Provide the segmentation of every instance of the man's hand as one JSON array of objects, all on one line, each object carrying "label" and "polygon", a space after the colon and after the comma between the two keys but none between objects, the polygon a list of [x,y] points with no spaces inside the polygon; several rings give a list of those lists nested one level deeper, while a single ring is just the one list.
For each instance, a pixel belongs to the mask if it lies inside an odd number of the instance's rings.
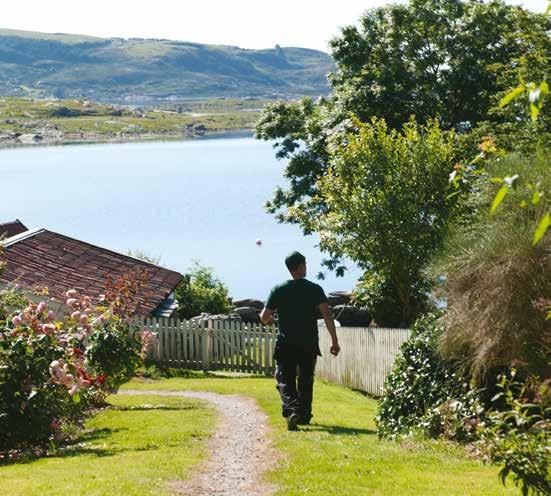
[{"label": "man's hand", "polygon": [[338,338],[336,332],[335,323],[330,311],[327,301],[319,305],[319,309],[324,320],[327,329],[330,335],[332,340],[332,344],[330,350],[331,355],[336,356],[340,353],[340,347],[338,342]]},{"label": "man's hand", "polygon": [[273,310],[266,308],[265,308],[261,311],[260,316],[261,322],[266,325],[271,325],[275,322],[275,318]]}]

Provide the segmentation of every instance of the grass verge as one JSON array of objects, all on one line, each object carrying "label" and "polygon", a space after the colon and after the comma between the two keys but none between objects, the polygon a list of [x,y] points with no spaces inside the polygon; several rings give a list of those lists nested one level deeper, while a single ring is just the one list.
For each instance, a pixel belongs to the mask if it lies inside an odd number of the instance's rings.
[{"label": "grass verge", "polygon": [[182,398],[150,396],[145,395],[136,397],[118,396],[109,397],[111,408],[98,414],[86,422],[86,430],[80,434],[76,440],[55,455],[37,460],[0,467],[0,494],[15,496],[43,496],[64,494],[93,496],[122,495],[128,496],[152,494],[158,495],[170,494],[167,485],[168,481],[187,478],[190,471],[205,455],[206,440],[214,428],[214,414],[204,403]]}]

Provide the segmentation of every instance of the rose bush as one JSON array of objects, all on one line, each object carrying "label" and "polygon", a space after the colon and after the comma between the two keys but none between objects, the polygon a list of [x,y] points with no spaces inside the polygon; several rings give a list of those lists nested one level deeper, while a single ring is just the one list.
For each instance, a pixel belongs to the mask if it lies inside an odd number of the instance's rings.
[{"label": "rose bush", "polygon": [[58,317],[49,309],[46,302],[36,303],[25,297],[18,301],[26,303],[20,310],[8,312],[4,307],[0,311],[0,456],[9,449],[34,446],[61,438],[63,426],[78,419],[86,408],[103,400],[106,394],[115,390],[133,373],[151,340],[147,333],[141,333],[147,338],[143,343],[138,329],[134,329],[128,316],[115,312],[109,303],[102,307],[93,306],[90,298],[79,294],[73,289],[66,293],[66,305],[68,310],[65,315]]}]

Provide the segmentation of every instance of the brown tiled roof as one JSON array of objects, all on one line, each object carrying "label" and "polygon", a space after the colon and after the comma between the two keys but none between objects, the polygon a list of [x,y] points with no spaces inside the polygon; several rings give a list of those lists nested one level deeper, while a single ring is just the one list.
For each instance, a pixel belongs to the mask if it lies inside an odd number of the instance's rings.
[{"label": "brown tiled roof", "polygon": [[4,223],[0,223],[0,238],[8,238],[16,235],[28,230],[26,226],[24,225],[18,219],[11,222]]},{"label": "brown tiled roof", "polygon": [[115,279],[119,276],[143,270],[147,273],[147,281],[138,296],[139,304],[137,315],[149,315],[159,307],[180,282],[183,276],[179,273],[121,254],[44,229],[24,233],[4,241],[4,258],[7,263],[6,269],[0,277],[2,283],[16,283],[25,288],[34,289],[48,287],[49,295],[59,301],[65,301],[64,293],[69,289],[75,289],[95,300],[104,292],[107,278]]}]

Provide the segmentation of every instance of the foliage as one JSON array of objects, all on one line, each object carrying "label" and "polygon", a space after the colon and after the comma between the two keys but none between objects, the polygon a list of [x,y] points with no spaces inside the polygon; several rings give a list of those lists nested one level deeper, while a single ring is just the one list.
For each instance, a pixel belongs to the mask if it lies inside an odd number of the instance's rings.
[{"label": "foliage", "polygon": [[204,312],[212,314],[219,314],[228,312],[231,308],[227,287],[215,276],[212,268],[201,266],[199,262],[195,261],[189,271],[176,289],[176,297],[179,303],[178,312],[180,317],[186,319],[197,316]]},{"label": "foliage", "polygon": [[379,325],[407,327],[420,314],[427,310],[429,282],[421,271],[440,245],[456,203],[455,198],[447,198],[448,176],[453,170],[456,157],[453,133],[444,132],[434,120],[421,127],[412,122],[405,125],[402,132],[389,129],[384,121],[374,119],[368,124],[355,121],[357,132],[344,135],[335,140],[329,168],[316,184],[318,193],[313,200],[324,204],[328,211],[324,214],[313,217],[297,208],[295,214],[308,229],[319,233],[321,249],[335,259],[349,258],[367,273],[360,283],[356,299],[369,308]]},{"label": "foliage", "polygon": [[[422,124],[430,118],[439,118],[443,127],[464,131],[473,128],[481,121],[514,122],[519,110],[511,107],[509,113],[494,114],[491,109],[497,106],[500,96],[518,81],[519,71],[530,81],[542,76],[549,65],[549,18],[498,1],[412,0],[407,5],[395,4],[369,10],[360,18],[358,25],[343,28],[340,36],[331,42],[332,54],[338,69],[329,77],[333,93],[315,103],[311,100],[267,105],[256,127],[256,134],[259,139],[276,140],[277,157],[289,159],[284,175],[289,182],[289,190],[277,189],[267,208],[283,222],[301,222],[288,207],[296,207],[313,215],[325,212],[324,204],[310,202],[316,193],[316,180],[324,174],[328,165],[329,145],[332,135],[347,129],[350,112],[356,115],[363,121],[368,121],[374,116],[385,119],[390,127],[400,129],[413,116]],[[528,73],[521,72],[528,64]],[[528,57],[529,64],[522,63]]]},{"label": "foliage", "polygon": [[438,346],[443,330],[438,322],[439,314],[428,314],[418,320],[412,328],[411,338],[404,343],[385,384],[382,398],[378,404],[377,427],[379,436],[391,438],[414,431],[420,431],[429,436],[435,437],[443,435],[451,439],[464,441],[474,439],[479,416],[483,410],[477,392],[470,388],[467,378],[461,375],[453,363],[443,360],[438,354]]},{"label": "foliage", "polygon": [[103,327],[99,329],[90,336],[86,350],[86,356],[90,365],[100,376],[105,377],[106,390],[115,391],[125,382],[132,377],[136,369],[141,363],[141,343],[137,336],[129,332],[128,325],[119,320],[104,323]]},{"label": "foliage", "polygon": [[500,391],[494,398],[495,403],[505,403],[505,406],[499,405],[497,410],[491,412],[488,416],[487,425],[482,432],[482,442],[492,461],[503,465],[500,471],[500,477],[504,485],[507,478],[511,473],[516,484],[521,487],[523,495],[546,495],[551,493],[551,475],[549,469],[551,465],[551,380],[543,382],[532,379],[519,382],[516,378],[517,371],[513,368],[509,375],[502,375],[498,384]]},{"label": "foliage", "polygon": [[0,326],[0,450],[42,445],[48,441],[55,442],[63,437],[63,431],[67,424],[78,420],[85,409],[103,399],[107,391],[116,390],[123,380],[128,378],[138,364],[143,345],[128,322],[127,317],[115,303],[121,300],[115,297],[112,305],[105,307],[94,307],[89,297],[79,295],[74,289],[66,293],[67,313],[59,317],[44,302],[35,303],[27,297],[16,299],[10,296],[9,303],[16,301],[25,305],[14,311],[2,308]]},{"label": "foliage", "polygon": [[[434,274],[443,276],[442,295],[447,302],[446,327],[441,349],[446,357],[462,362],[480,383],[493,382],[497,371],[518,361],[527,370],[545,377],[550,375],[551,334],[550,329],[551,321],[546,320],[545,301],[551,300],[551,264],[550,249],[551,239],[547,234],[536,247],[531,243],[538,220],[547,207],[545,198],[539,198],[536,191],[527,186],[539,182],[542,190],[551,190],[551,176],[548,172],[549,165],[546,156],[527,158],[510,155],[491,161],[487,167],[486,176],[481,176],[471,197],[475,205],[475,216],[457,228],[446,244],[443,254],[434,265]],[[503,178],[509,177],[512,184],[510,190],[498,209],[499,215],[487,215]],[[525,180],[521,183],[511,180],[516,173]],[[536,200],[527,202],[522,208],[520,203],[527,196]],[[497,184],[488,181],[488,177],[500,177]]]}]

